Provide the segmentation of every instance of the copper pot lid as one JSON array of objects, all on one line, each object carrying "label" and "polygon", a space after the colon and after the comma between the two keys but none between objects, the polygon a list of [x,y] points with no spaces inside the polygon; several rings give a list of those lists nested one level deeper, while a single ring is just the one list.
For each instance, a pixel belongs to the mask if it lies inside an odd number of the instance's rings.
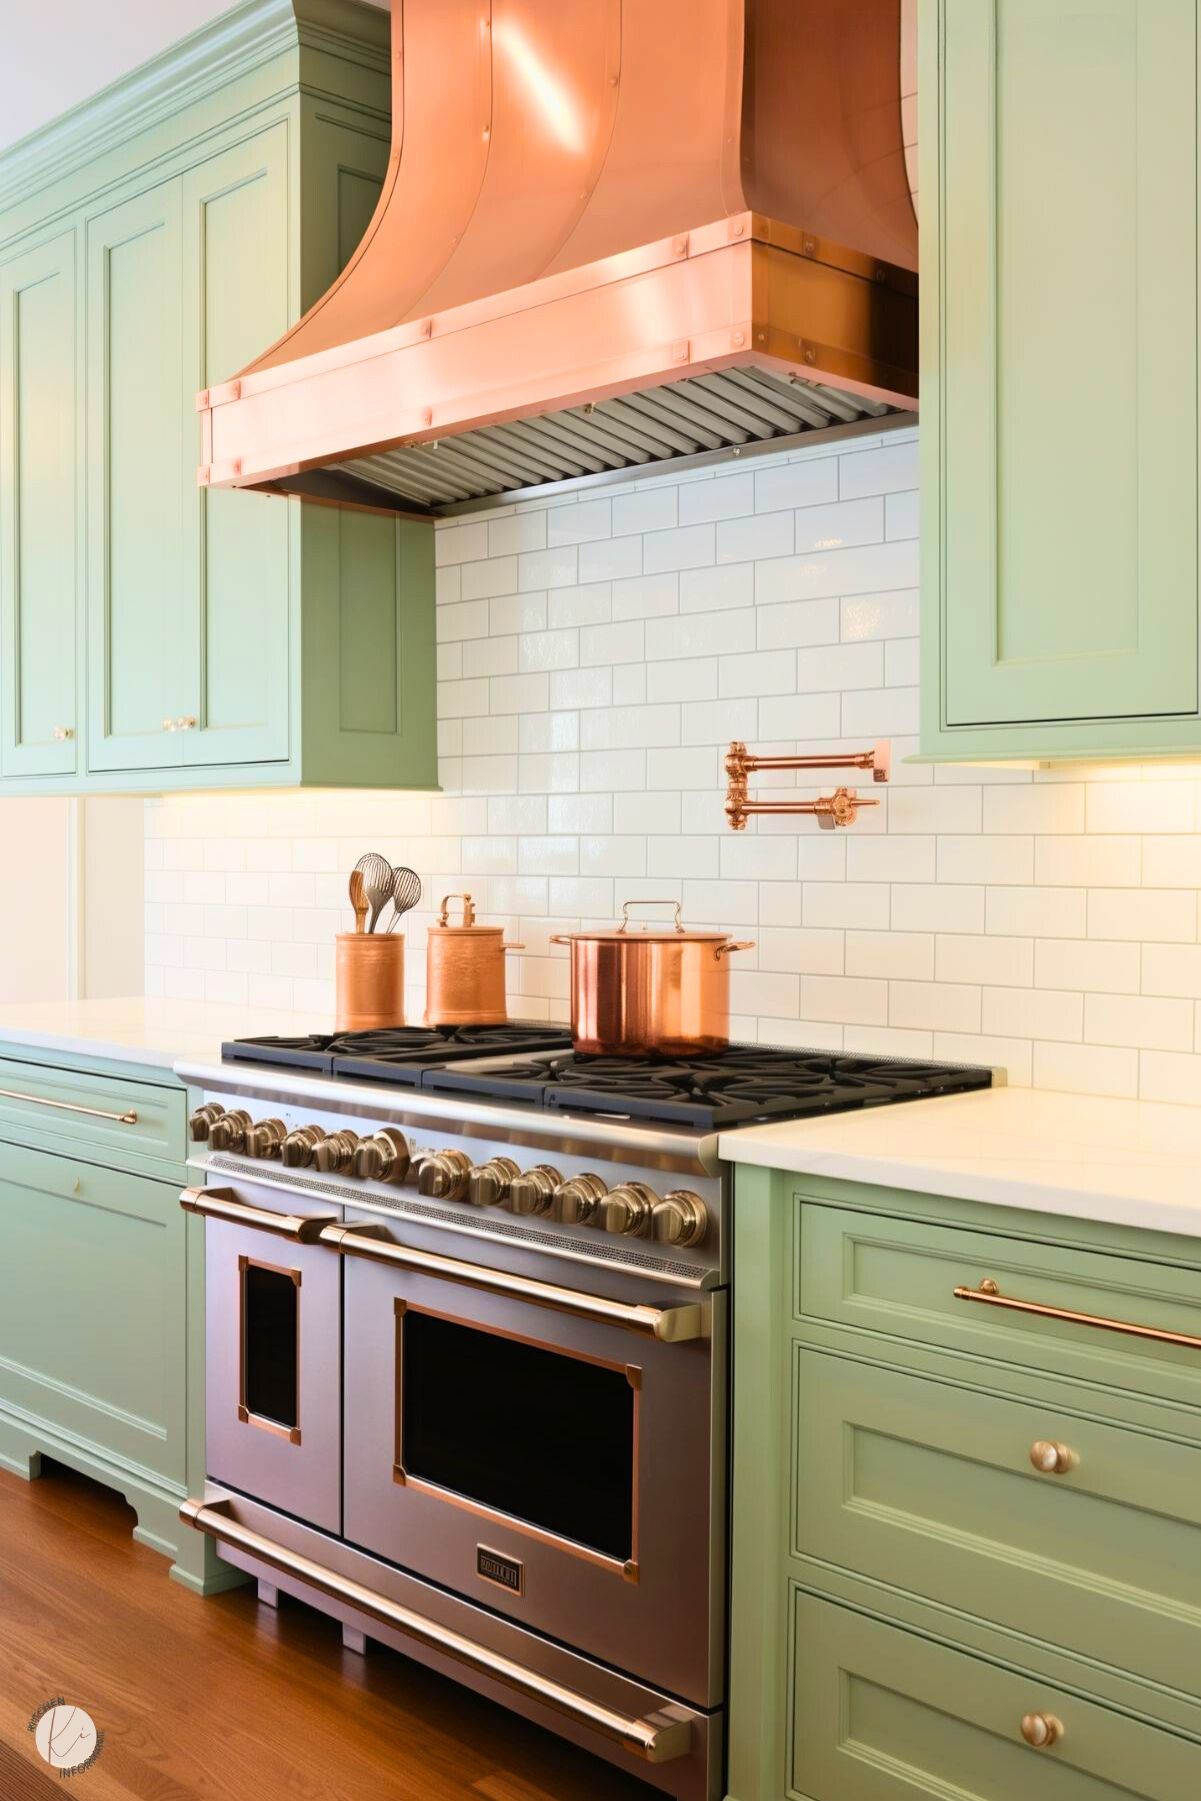
[{"label": "copper pot lid", "polygon": [[[682,922],[682,903],[672,900],[625,901],[622,907],[622,923],[614,928],[559,934],[554,941],[564,943],[586,942],[645,943],[677,943],[687,942],[725,944],[731,935],[725,931],[687,931]],[[643,924],[629,931],[629,911],[633,906],[668,906],[674,909],[674,926],[668,927]]]},{"label": "copper pot lid", "polygon": [[[453,894],[443,897],[438,918],[431,930],[456,935],[469,934],[473,936],[489,935],[499,937],[503,936],[504,926],[477,925],[473,897],[468,894]],[[449,908],[452,901],[461,901],[463,905],[461,921],[456,925],[449,924]]]}]

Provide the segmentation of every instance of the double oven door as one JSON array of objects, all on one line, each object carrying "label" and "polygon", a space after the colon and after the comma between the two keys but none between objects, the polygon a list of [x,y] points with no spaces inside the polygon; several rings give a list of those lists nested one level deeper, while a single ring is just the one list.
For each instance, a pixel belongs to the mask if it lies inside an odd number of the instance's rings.
[{"label": "double oven door", "polygon": [[[211,1477],[344,1537],[348,1542],[704,1708],[720,1702],[724,1523],[724,1293],[677,1292],[621,1271],[517,1253],[499,1270],[490,1261],[498,1246],[465,1245],[454,1234],[348,1216],[301,1243],[209,1219],[208,1465]],[[266,1198],[240,1183],[235,1203],[263,1207]],[[266,1205],[290,1205],[276,1190]]]}]

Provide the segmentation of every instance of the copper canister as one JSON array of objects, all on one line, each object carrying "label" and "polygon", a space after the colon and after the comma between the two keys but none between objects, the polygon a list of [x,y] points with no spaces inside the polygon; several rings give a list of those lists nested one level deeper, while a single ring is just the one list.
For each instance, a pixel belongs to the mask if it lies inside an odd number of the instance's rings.
[{"label": "copper canister", "polygon": [[404,1024],[404,939],[402,935],[346,933],[336,936],[336,1026],[338,1030],[371,1030]]},{"label": "copper canister", "polygon": [[[674,1057],[720,1050],[729,1043],[729,953],[754,947],[751,941],[732,941],[726,932],[685,930],[678,902],[624,903],[622,924],[612,930],[558,935],[550,941],[571,947],[571,1029],[575,1050],[589,1054]],[[674,906],[675,925],[666,929],[629,931],[629,910],[635,904]]]},{"label": "copper canister", "polygon": [[[523,949],[523,945],[503,943],[503,927],[477,925],[471,894],[444,896],[437,923],[429,929],[427,941],[427,1025],[500,1024],[507,1021],[505,952]],[[452,901],[463,902],[461,923],[450,925],[449,910]]]}]

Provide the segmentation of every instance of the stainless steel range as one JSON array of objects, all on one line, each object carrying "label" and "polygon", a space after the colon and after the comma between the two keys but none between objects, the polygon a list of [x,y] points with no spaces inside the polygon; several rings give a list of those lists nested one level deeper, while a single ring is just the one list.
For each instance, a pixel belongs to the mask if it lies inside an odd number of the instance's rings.
[{"label": "stainless steel range", "polygon": [[712,1801],[722,1793],[725,1650],[728,1342],[732,1182],[715,1155],[719,1127],[987,1085],[989,1071],[743,1047],[669,1066],[576,1056],[560,1028],[516,1026],[238,1042],[219,1066],[179,1066],[197,1094],[191,1121],[196,1179],[182,1205],[206,1219],[207,1487],[183,1512],[271,1597],[281,1588],[334,1612],[353,1646],[372,1636],[436,1666],[630,1769],[680,1801]]}]

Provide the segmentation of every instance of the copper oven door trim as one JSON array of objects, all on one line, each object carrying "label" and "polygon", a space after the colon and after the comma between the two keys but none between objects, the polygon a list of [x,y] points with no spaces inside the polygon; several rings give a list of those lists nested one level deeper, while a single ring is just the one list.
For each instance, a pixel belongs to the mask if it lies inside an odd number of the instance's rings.
[{"label": "copper oven door trim", "polygon": [[[239,1422],[259,1428],[298,1446],[302,1443],[300,1366],[301,1328],[301,1298],[302,1272],[298,1269],[239,1254],[237,1261],[239,1276],[239,1395],[236,1412]],[[246,1400],[247,1377],[246,1359],[247,1353],[246,1317],[247,1313],[246,1273],[252,1267],[290,1278],[296,1291],[296,1348],[295,1361],[296,1425],[291,1427],[250,1410]]]},{"label": "copper oven door trim", "polygon": [[[481,1519],[490,1520],[545,1545],[621,1576],[626,1582],[639,1583],[639,1551],[641,1410],[642,1368],[637,1366],[549,1343],[540,1338],[467,1319],[460,1314],[411,1302],[402,1296],[394,1298],[395,1338],[394,1436],[393,1481],[415,1493],[453,1505]],[[631,1558],[620,1560],[424,1478],[414,1476],[405,1469],[403,1442],[403,1318],[411,1310],[477,1331],[624,1374],[633,1392],[633,1451],[631,1477]]]}]

